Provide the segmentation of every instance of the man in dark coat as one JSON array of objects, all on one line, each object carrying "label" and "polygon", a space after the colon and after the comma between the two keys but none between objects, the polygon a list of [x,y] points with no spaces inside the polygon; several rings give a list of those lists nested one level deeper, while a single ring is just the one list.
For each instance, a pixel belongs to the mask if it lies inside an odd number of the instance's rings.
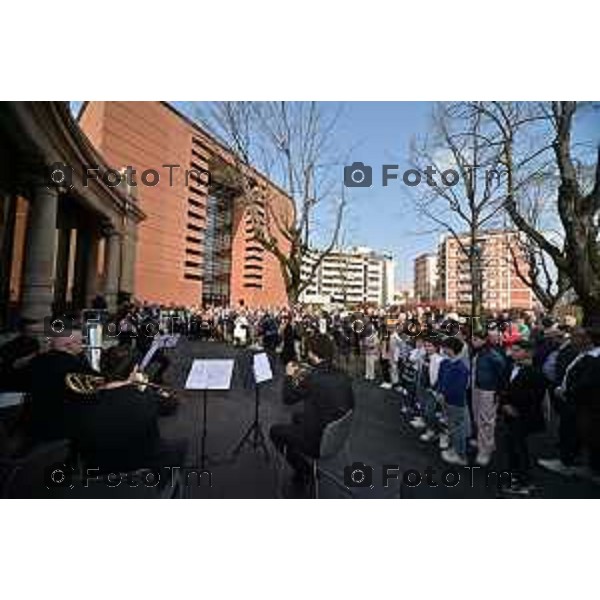
[{"label": "man in dark coat", "polygon": [[324,429],[327,424],[340,418],[346,413],[354,408],[354,397],[350,379],[343,373],[332,367],[333,353],[333,343],[327,335],[315,334],[308,339],[308,356],[313,369],[303,375],[298,375],[298,365],[293,363],[287,365],[283,393],[283,402],[289,405],[303,403],[303,411],[294,415],[291,424],[278,424],[271,427],[270,438],[277,449],[284,454],[295,472],[294,483],[298,486],[306,485],[309,470],[303,455],[310,457],[319,457],[321,437]]},{"label": "man in dark coat", "polygon": [[70,400],[77,400],[76,395],[66,386],[65,378],[68,373],[81,373],[98,374],[93,370],[82,352],[82,332],[74,329],[69,337],[50,338],[48,351],[37,354],[22,371],[21,378],[26,384],[23,390],[29,393],[30,399],[25,408],[28,433],[33,443],[50,441],[68,438],[70,429],[72,413],[70,409]]},{"label": "man in dark coat", "polygon": [[530,464],[527,437],[533,433],[543,430],[545,425],[543,410],[543,403],[546,390],[546,384],[543,374],[539,370],[532,366],[532,349],[530,343],[524,340],[520,340],[513,345],[512,350],[513,363],[507,386],[501,395],[501,411],[505,428],[505,440],[508,457],[508,465],[512,478],[512,491],[528,493],[530,480],[529,473]]},{"label": "man in dark coat", "polygon": [[600,327],[592,327],[587,329],[590,347],[576,358],[567,369],[564,380],[564,386],[565,402],[569,402],[575,406],[578,433],[587,454],[588,465],[595,475],[600,475]]}]

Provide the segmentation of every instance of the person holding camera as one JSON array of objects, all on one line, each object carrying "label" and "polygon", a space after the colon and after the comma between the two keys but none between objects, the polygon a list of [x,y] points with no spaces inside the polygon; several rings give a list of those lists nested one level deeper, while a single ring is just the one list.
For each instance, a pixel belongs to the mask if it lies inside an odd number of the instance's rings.
[{"label": "person holding camera", "polygon": [[283,390],[283,402],[288,405],[302,404],[303,410],[293,415],[291,424],[274,424],[270,430],[270,438],[276,449],[283,454],[294,471],[292,483],[295,492],[302,493],[309,479],[309,466],[304,457],[319,458],[321,438],[324,429],[327,424],[340,418],[354,407],[354,396],[351,381],[345,374],[333,367],[332,363],[334,355],[333,342],[327,335],[316,333],[307,340],[308,357],[311,368],[303,371],[297,363],[290,362],[286,367],[286,374]]}]

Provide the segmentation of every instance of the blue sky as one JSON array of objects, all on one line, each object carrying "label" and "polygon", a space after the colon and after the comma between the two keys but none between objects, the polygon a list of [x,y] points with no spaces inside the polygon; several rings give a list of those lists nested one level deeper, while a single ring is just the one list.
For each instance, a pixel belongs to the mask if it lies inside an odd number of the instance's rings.
[{"label": "blue sky", "polygon": [[350,148],[349,162],[360,161],[373,166],[373,185],[369,188],[352,188],[347,223],[348,243],[362,245],[392,252],[396,261],[396,282],[412,281],[412,260],[418,253],[434,249],[438,237],[434,234],[424,235],[416,233],[432,227],[418,219],[409,195],[409,188],[394,180],[386,188],[381,185],[381,164],[398,164],[400,173],[409,168],[407,160],[411,138],[428,130],[433,104],[426,102],[350,102],[345,105],[345,109],[340,119],[339,135],[342,146]]},{"label": "blue sky", "polygon": [[[336,156],[350,163],[358,161],[373,167],[373,185],[369,188],[354,188],[348,191],[348,209],[345,215],[343,245],[363,245],[378,250],[391,252],[396,260],[396,283],[413,281],[413,258],[421,252],[432,250],[436,247],[438,234],[420,234],[416,231],[431,229],[431,224],[418,219],[410,201],[409,188],[397,181],[384,188],[381,184],[381,164],[399,164],[399,174],[409,167],[407,159],[411,137],[427,131],[433,106],[430,102],[344,102],[336,127],[334,144],[337,151]],[[192,110],[187,102],[172,102],[178,109],[191,116]],[[330,227],[324,226],[319,233],[325,234],[320,238],[326,242]],[[339,182],[343,182],[343,165],[339,165]]]},{"label": "blue sky", "polygon": [[[352,188],[348,195],[349,206],[345,220],[343,241],[345,245],[362,245],[391,252],[396,260],[396,284],[413,281],[413,258],[422,252],[433,251],[436,247],[439,234],[432,231],[432,224],[417,215],[410,197],[411,188],[392,180],[387,188],[381,185],[381,164],[399,164],[399,174],[410,167],[407,161],[411,137],[427,133],[434,103],[426,102],[344,102],[335,133],[335,146],[340,157],[350,163],[357,161],[373,166],[373,185],[369,188]],[[600,119],[596,113],[577,123],[576,134],[585,130],[584,137],[596,143],[600,142]],[[172,102],[178,109],[193,117],[189,102]],[[82,102],[71,102],[72,108],[75,112]],[[343,165],[339,166],[339,180],[343,182]]]}]

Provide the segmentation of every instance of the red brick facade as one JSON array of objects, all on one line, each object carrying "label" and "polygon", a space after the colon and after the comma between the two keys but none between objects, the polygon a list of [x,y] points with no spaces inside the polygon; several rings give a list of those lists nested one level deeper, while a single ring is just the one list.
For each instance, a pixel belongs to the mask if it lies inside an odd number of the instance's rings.
[{"label": "red brick facade", "polygon": [[[207,170],[211,172],[211,186],[215,183],[213,164],[234,164],[226,150],[210,136],[167,104],[160,102],[89,102],[84,105],[80,117],[80,125],[108,164],[119,170],[129,165],[136,170],[137,194],[139,205],[148,218],[139,226],[135,267],[135,297],[152,302],[193,305],[201,303],[205,260],[204,235],[207,217],[206,208],[210,189],[207,176],[191,172],[186,177],[185,170]],[[288,303],[278,260],[252,240],[253,225],[248,220],[249,207],[234,197],[231,251],[230,302],[236,304],[242,299],[247,306],[276,306]],[[256,174],[267,202],[271,202],[271,210],[290,218],[293,208],[290,199],[261,175]],[[160,179],[156,186],[142,185],[141,173],[151,169],[158,171]],[[181,165],[171,170],[164,165]],[[149,173],[147,181],[151,183],[152,177]]]}]

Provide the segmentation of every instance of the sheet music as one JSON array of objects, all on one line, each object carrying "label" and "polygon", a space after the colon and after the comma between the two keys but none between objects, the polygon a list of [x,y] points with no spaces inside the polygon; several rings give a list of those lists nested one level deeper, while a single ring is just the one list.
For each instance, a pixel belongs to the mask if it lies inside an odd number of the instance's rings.
[{"label": "sheet music", "polygon": [[234,359],[195,359],[188,375],[185,387],[186,389],[209,390],[226,390],[230,389],[232,375],[234,363]]},{"label": "sheet music", "polygon": [[269,360],[267,354],[263,352],[254,355],[253,360],[253,367],[255,382],[258,384],[262,382],[271,380],[273,376]]},{"label": "sheet music", "polygon": [[4,408],[19,405],[24,403],[25,394],[20,392],[4,392],[0,394],[0,408]]}]

